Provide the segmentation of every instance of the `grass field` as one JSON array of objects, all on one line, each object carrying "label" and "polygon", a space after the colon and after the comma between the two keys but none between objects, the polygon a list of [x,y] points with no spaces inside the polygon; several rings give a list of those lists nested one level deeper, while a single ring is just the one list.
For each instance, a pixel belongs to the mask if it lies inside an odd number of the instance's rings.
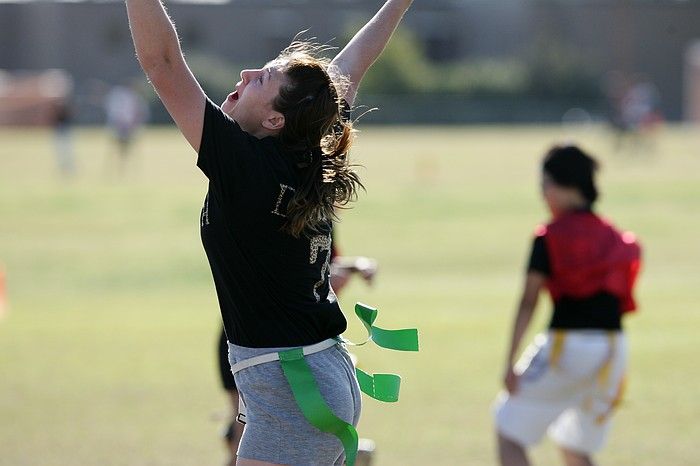
[{"label": "grass field", "polygon": [[[642,312],[627,321],[631,347],[629,392],[607,449],[598,457],[602,465],[677,466],[699,464],[700,414],[698,357],[700,318],[700,135],[684,128],[668,128],[660,135],[655,153],[614,153],[603,129],[454,127],[446,128],[367,128],[360,134],[353,157],[362,164],[367,192],[339,224],[338,237],[343,252],[377,257],[381,271],[374,289],[354,282],[341,297],[347,313],[356,299],[380,307],[380,327],[419,326],[423,350],[415,355],[363,349],[358,352],[362,365],[374,371],[391,370],[404,375],[402,401],[385,407],[367,399],[359,433],[378,442],[376,465],[494,465],[490,405],[499,387],[506,340],[532,230],[546,215],[538,197],[538,161],[549,142],[573,136],[603,160],[601,211],[640,235],[647,259],[638,294]],[[0,130],[0,262],[5,266],[10,307],[0,322],[0,466],[42,465],[220,465],[225,457],[219,437],[226,402],[218,386],[214,355],[219,317],[213,286],[199,238],[198,218],[207,185],[183,139],[171,129],[154,129],[141,136],[125,176],[116,176],[107,134],[97,129],[76,132],[79,174],[67,183],[55,174],[50,132]],[[532,453],[538,465],[559,464],[552,444],[546,441]],[[534,331],[545,326],[549,304],[541,305]],[[363,335],[355,317],[349,314],[350,338]]]}]

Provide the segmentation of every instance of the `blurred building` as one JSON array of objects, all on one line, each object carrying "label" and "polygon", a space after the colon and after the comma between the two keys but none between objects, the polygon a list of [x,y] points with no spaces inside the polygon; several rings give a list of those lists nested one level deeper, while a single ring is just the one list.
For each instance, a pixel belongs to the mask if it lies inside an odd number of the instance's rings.
[{"label": "blurred building", "polygon": [[[602,77],[613,70],[634,74],[642,73],[656,85],[662,98],[662,110],[668,119],[681,119],[684,113],[684,56],[691,43],[700,37],[700,1],[540,0],[432,0],[415,2],[405,23],[423,43],[429,59],[439,63],[468,59],[521,57],[536,44],[568,45],[596,66]],[[125,8],[122,1],[70,2],[38,2],[0,3],[0,69],[15,70],[65,69],[75,80],[77,92],[90,86],[91,79],[112,85],[141,74],[135,58],[128,30]],[[363,22],[382,2],[377,0],[234,0],[227,3],[197,1],[170,3],[168,8],[175,19],[188,57],[213,57],[224,62],[240,64],[261,64],[261,57],[273,58],[297,32],[311,27],[310,33],[322,42],[341,36],[335,43],[340,44],[347,31]],[[93,111],[80,112],[83,121],[97,118]],[[238,80],[234,74],[231,85]]]},{"label": "blurred building", "polygon": [[686,120],[696,123],[700,123],[700,40],[689,47],[686,58],[686,65],[685,80],[686,84],[685,91],[685,116]]}]

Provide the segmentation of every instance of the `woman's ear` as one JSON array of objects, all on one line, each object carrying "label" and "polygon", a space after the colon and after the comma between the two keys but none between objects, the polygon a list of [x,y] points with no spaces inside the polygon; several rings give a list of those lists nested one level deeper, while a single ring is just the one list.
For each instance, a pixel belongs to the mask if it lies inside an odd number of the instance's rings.
[{"label": "woman's ear", "polygon": [[272,111],[267,118],[262,121],[262,126],[267,129],[272,131],[276,131],[280,130],[284,127],[285,121],[284,115],[276,111]]}]

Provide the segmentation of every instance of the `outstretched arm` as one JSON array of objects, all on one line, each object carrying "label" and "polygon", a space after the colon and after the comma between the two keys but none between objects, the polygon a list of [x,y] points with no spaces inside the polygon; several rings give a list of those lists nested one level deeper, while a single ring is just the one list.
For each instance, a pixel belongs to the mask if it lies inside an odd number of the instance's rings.
[{"label": "outstretched arm", "polygon": [[206,96],[185,62],[174,25],[168,16],[160,0],[126,0],[130,28],[138,60],[163,103],[182,133],[194,149],[198,152],[201,140]]},{"label": "outstretched arm", "polygon": [[342,97],[352,105],[361,81],[366,72],[382,52],[405,13],[411,4],[413,0],[387,0],[380,10],[373,17],[351,40],[331,62],[341,74],[349,78],[350,84]]}]

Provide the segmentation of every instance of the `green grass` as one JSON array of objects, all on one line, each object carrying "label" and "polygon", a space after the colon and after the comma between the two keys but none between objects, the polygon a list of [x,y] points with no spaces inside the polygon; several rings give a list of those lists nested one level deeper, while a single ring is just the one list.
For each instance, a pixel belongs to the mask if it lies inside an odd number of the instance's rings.
[{"label": "green grass", "polygon": [[[368,190],[354,209],[345,213],[337,233],[343,253],[377,257],[381,269],[374,289],[353,282],[341,298],[347,312],[358,299],[380,307],[380,327],[419,326],[423,348],[418,355],[359,349],[361,365],[374,371],[395,370],[404,377],[402,401],[387,407],[366,399],[360,433],[377,441],[377,465],[486,465],[494,463],[490,405],[498,389],[507,335],[533,227],[547,216],[538,198],[537,172],[540,155],[553,140],[575,137],[603,160],[601,211],[641,236],[647,258],[638,294],[642,312],[627,321],[631,344],[630,389],[607,448],[598,458],[603,465],[698,465],[700,373],[697,369],[700,284],[700,137],[689,129],[666,128],[652,154],[613,153],[607,135],[600,129],[469,127],[439,128],[365,128],[353,152]],[[219,317],[213,285],[199,240],[198,215],[207,185],[183,139],[169,128],[144,133],[124,177],[116,176],[107,134],[95,129],[75,133],[80,174],[66,183],[54,173],[50,133],[39,131],[1,130],[0,138],[0,261],[6,269],[10,308],[0,323],[0,465],[177,465],[222,464],[224,453],[218,437],[226,404],[218,385],[214,354]],[[546,441],[532,453],[538,465],[559,464],[553,445]],[[533,331],[545,326],[549,306],[542,305]],[[361,327],[351,315],[349,337],[361,338]]]}]

